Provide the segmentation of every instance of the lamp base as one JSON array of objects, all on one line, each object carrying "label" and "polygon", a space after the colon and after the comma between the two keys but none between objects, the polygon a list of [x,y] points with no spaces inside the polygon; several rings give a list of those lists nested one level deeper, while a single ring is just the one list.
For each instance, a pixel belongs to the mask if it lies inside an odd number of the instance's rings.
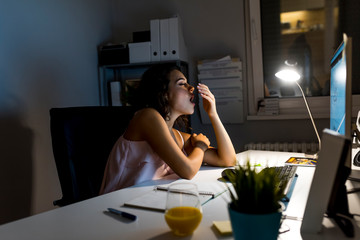
[{"label": "lamp base", "polygon": [[308,158],[314,159],[317,160],[319,155],[319,152],[317,152],[313,154],[309,154],[305,153],[305,157]]}]

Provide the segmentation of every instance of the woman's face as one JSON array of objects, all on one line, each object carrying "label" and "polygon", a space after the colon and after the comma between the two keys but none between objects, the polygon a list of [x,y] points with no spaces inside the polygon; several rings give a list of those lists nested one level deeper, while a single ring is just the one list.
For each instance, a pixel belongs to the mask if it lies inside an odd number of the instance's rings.
[{"label": "woman's face", "polygon": [[180,115],[188,115],[193,114],[194,110],[195,103],[193,102],[194,98],[194,87],[188,84],[186,79],[182,72],[176,70],[172,70],[169,75],[169,89],[168,91],[169,103],[171,110],[171,115],[177,114]]}]

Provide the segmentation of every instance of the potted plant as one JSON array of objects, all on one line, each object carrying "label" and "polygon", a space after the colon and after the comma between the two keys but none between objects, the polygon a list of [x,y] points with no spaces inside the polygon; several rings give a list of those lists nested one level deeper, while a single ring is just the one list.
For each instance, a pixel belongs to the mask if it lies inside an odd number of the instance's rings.
[{"label": "potted plant", "polygon": [[284,187],[279,187],[280,180],[274,168],[267,168],[261,171],[259,171],[247,161],[246,165],[244,166],[237,165],[233,172],[227,172],[228,178],[231,184],[229,188],[231,199],[228,207],[233,234],[235,239],[277,239],[282,213],[282,206],[280,201],[284,196],[284,189],[287,184],[283,184]]}]

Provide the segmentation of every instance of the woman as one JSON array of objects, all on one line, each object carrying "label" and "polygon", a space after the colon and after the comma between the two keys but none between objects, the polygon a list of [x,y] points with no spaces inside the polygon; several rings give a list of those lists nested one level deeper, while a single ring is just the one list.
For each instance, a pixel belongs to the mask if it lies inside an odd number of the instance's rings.
[{"label": "woman", "polygon": [[133,185],[148,180],[185,178],[190,179],[194,177],[203,163],[215,166],[233,166],[236,160],[235,151],[231,141],[223,125],[220,120],[216,110],[215,98],[206,85],[200,83],[197,87],[198,91],[203,100],[203,106],[211,121],[216,137],[218,149],[211,147],[208,138],[202,134],[190,134],[176,130],[174,126],[176,122],[181,122],[186,115],[194,114],[194,87],[188,84],[187,79],[177,66],[166,64],[161,64],[150,68],[143,74],[138,91],[138,95],[133,104],[141,108],[134,116],[125,132],[114,145],[106,166],[100,194],[106,193]]}]

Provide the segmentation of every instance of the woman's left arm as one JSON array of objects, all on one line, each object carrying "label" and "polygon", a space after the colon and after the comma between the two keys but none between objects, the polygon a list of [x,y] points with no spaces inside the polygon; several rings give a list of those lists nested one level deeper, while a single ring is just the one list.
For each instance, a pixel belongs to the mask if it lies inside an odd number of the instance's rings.
[{"label": "woman's left arm", "polygon": [[231,140],[217,113],[215,97],[214,96],[206,85],[199,83],[197,87],[199,93],[203,100],[203,107],[209,117],[213,127],[216,138],[217,144],[217,148],[208,148],[205,153],[204,158],[204,162],[211,165],[218,166],[234,166],[236,162],[236,154]]}]

